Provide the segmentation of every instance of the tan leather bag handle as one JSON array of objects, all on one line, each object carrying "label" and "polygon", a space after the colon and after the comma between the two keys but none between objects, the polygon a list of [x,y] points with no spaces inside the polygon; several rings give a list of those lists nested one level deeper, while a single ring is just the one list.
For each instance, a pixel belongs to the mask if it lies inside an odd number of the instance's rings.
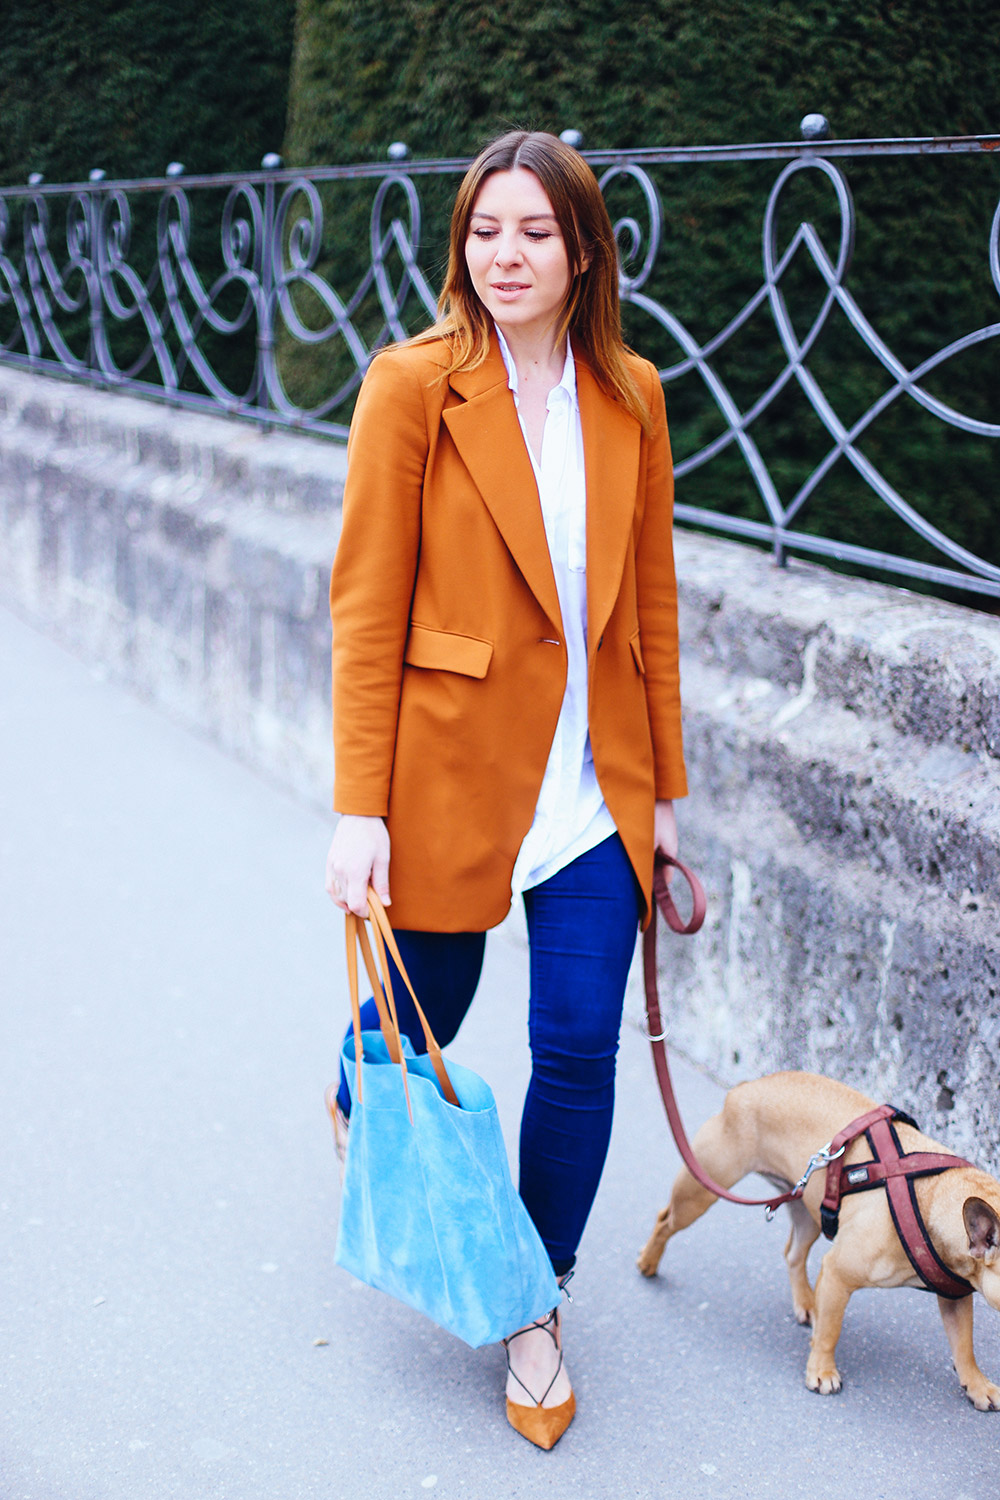
[{"label": "tan leather bag handle", "polygon": [[444,1098],[453,1105],[460,1108],[458,1098],[450,1079],[441,1051],[407,973],[382,902],[372,887],[368,889],[368,920],[371,924],[378,960],[373,955],[365,920],[350,912],[346,916],[347,965],[355,1044],[357,1098],[361,1098],[361,1063],[363,1056],[358,985],[357,948],[360,944],[379,1016],[379,1024],[391,1061],[400,1064],[411,1124],[413,1119],[408,1086],[408,1071],[403,1050],[387,952],[391,955],[411,997],[423,1030],[428,1054]]},{"label": "tan leather bag handle", "polygon": [[393,1017],[388,1008],[363,920],[349,912],[346,916],[346,950],[349,996],[351,1004],[353,1029],[355,1041],[355,1098],[360,1100],[362,1096],[361,1063],[363,1059],[357,957],[357,946],[361,946],[366,968],[371,979],[379,1017],[379,1023],[391,1060],[400,1063],[409,1112],[411,1117],[406,1063],[399,1043],[398,1026],[393,1027]]}]

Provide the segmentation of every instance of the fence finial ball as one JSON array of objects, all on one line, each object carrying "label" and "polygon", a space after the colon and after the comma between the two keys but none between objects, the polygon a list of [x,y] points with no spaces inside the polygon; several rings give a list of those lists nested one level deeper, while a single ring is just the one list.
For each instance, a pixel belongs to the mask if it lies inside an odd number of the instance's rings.
[{"label": "fence finial ball", "polygon": [[818,113],[809,113],[803,117],[800,123],[800,129],[802,136],[805,140],[821,140],[830,138],[830,126],[826,117]]},{"label": "fence finial ball", "polygon": [[30,173],[27,179],[27,184],[31,186],[40,186],[44,181],[44,174],[37,171],[35,171]]},{"label": "fence finial ball", "polygon": [[165,170],[165,175],[169,178],[173,178],[183,176],[185,169],[184,164],[178,161],[171,161],[167,166]]},{"label": "fence finial ball", "polygon": [[578,151],[582,149],[584,142],[584,136],[582,132],[575,128],[567,128],[560,133],[559,139],[565,144]]},{"label": "fence finial ball", "polygon": [[409,157],[410,153],[408,145],[401,141],[394,141],[388,146],[387,155],[388,159],[392,161],[404,161]]},{"label": "fence finial ball", "polygon": [[95,168],[90,170],[88,177],[88,181],[96,183],[106,180],[106,171],[102,168]]},{"label": "fence finial ball", "polygon": [[262,169],[268,171],[278,170],[284,166],[283,159],[277,152],[268,152],[262,157],[261,164]]}]

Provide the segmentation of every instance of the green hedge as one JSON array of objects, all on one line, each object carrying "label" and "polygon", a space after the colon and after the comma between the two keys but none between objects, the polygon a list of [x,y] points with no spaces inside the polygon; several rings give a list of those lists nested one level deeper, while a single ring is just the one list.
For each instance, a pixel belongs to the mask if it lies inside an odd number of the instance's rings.
[{"label": "green hedge", "polygon": [[[406,0],[390,8],[370,0],[299,0],[285,157],[298,164],[384,159],[389,142],[402,139],[415,157],[466,154],[508,125],[583,130],[587,148],[797,139],[802,114],[824,112],[838,137],[988,133],[1000,127],[1000,51],[990,43],[995,8],[981,0],[928,7],[920,0],[802,5],[800,0],[523,0]],[[987,252],[990,223],[1000,190],[1000,164],[991,159],[913,159],[846,163],[858,211],[857,249],[849,283],[867,316],[896,353],[911,365],[959,335],[998,317]],[[664,168],[656,174],[665,212],[664,242],[650,290],[702,338],[723,325],[761,282],[761,216],[779,167],[764,165]],[[862,441],[863,450],[919,510],[971,549],[1000,562],[996,510],[999,445],[946,430],[904,399],[895,403]],[[799,523],[870,546],[931,556],[840,461],[803,513]],[[829,444],[802,396],[790,390],[755,431],[786,499]],[[838,315],[811,360],[840,413],[859,413],[888,383],[878,365]],[[325,266],[345,298],[364,265],[371,187],[346,189],[328,219]],[[963,409],[998,421],[997,343],[952,362],[927,385]],[[770,318],[761,315],[717,365],[742,403],[748,404],[783,364]],[[762,517],[762,504],[740,458],[717,460],[684,481],[682,499]],[[675,449],[683,457],[722,425],[696,378],[667,387]],[[831,189],[801,176],[783,199],[782,230],[808,216],[831,242],[836,229]],[[429,217],[423,237],[423,265],[439,278],[452,182],[418,179]],[[677,357],[676,346],[645,317],[629,311],[626,330],[636,347],[665,365]],[[821,293],[817,277],[802,264],[789,280],[789,295],[804,326]],[[612,214],[637,211],[639,199],[618,187],[611,197]],[[310,385],[323,360],[306,354]],[[371,304],[360,317],[367,331],[378,321]]]},{"label": "green hedge", "polygon": [[243,170],[258,166],[264,151],[279,150],[285,126],[294,0],[108,0],[66,0],[47,6],[36,0],[5,0],[0,67],[0,183],[23,183],[31,171],[42,171],[50,182],[82,180],[93,167],[104,167],[109,177],[161,175],[170,160],[181,160],[191,172]]},{"label": "green hedge", "polygon": [[[293,0],[214,0],[131,0],[103,5],[75,0],[47,7],[34,0],[6,0],[0,64],[0,183],[23,184],[30,172],[41,171],[49,184],[84,180],[93,167],[103,167],[109,178],[161,176],[170,160],[181,160],[189,173],[253,169],[267,150],[280,150],[285,123],[293,25]],[[220,217],[224,194],[200,194],[194,204],[192,247],[195,263],[208,283],[221,270]],[[205,333],[201,341],[213,365],[236,392],[247,389],[255,359],[252,328],[237,341]],[[155,262],[156,199],[132,195],[130,262],[145,276]],[[145,331],[136,319],[112,329],[112,348],[121,367],[128,367],[146,345]],[[59,319],[63,334],[76,353],[85,357],[90,339],[86,302],[78,313]],[[50,242],[60,266],[64,259],[66,200],[50,201]],[[9,242],[17,259],[21,208],[12,204]],[[15,336],[13,307],[0,311],[0,338]],[[83,296],[80,276],[70,278],[70,292]],[[188,371],[184,384],[199,390],[198,381]],[[155,380],[155,365],[149,364],[144,375]]]},{"label": "green hedge", "polygon": [[954,0],[931,8],[921,0],[858,4],[858,0],[806,5],[797,0],[505,0],[502,5],[466,0],[299,0],[288,141],[289,156],[302,164],[381,157],[392,139],[406,139],[416,154],[443,155],[473,152],[483,140],[513,121],[553,129],[578,126],[592,148],[795,138],[802,113],[822,109],[840,136],[978,133],[997,127],[1000,67],[992,38],[997,13],[990,0]]}]

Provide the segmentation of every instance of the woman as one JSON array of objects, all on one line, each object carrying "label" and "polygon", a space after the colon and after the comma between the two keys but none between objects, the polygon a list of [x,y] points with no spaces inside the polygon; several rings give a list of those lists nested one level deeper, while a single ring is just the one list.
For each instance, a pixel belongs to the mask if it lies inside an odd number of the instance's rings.
[{"label": "woman", "polygon": [[[578,153],[546,133],[511,132],[485,147],[461,183],[452,218],[449,267],[436,324],[428,333],[377,356],[365,378],[351,429],[343,524],[332,580],[336,809],[342,813],[328,859],[327,888],[338,907],[364,914],[368,881],[389,904],[404,963],[441,1044],[453,1039],[478,983],[485,934],[523,893],[531,951],[529,1022],[532,1069],[520,1137],[520,1191],[561,1280],[568,1278],[602,1170],[610,1135],[622,1001],[637,928],[649,919],[654,848],[677,854],[673,799],[686,793],[681,737],[675,583],[671,539],[672,473],[662,390],[654,368],[625,349],[621,338],[615,241],[596,178]],[[575,1408],[557,1311],[507,1339],[507,1418],[531,1442],[550,1448],[571,1421]],[[423,1046],[416,1017],[400,1017],[416,1048]]]}]

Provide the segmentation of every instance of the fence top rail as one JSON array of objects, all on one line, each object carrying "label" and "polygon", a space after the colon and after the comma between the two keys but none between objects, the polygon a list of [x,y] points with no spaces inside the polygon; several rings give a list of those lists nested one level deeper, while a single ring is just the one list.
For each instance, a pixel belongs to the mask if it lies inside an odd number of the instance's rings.
[{"label": "fence top rail", "polygon": [[[594,166],[687,164],[825,157],[851,158],[885,156],[987,154],[1000,153],[1000,134],[994,135],[789,141],[785,142],[582,150],[581,155]],[[472,160],[470,156],[411,159],[407,155],[385,162],[364,162],[335,166],[263,167],[244,172],[164,175],[150,178],[99,179],[53,184],[42,182],[0,187],[0,198],[52,196],[73,192],[99,194],[112,189],[135,192],[159,192],[184,187],[228,187],[238,183],[290,183],[305,177],[315,182],[377,178],[395,175],[446,175],[466,170]]]},{"label": "fence top rail", "polygon": [[[825,117],[804,116],[800,141],[580,150],[617,202],[637,205],[614,222],[621,298],[637,331],[643,319],[666,386],[685,380],[683,401],[702,404],[674,465],[678,482],[725,454],[722,498],[702,478],[675,509],[680,521],[771,545],[778,562],[798,551],[1000,599],[1000,560],[979,501],[996,486],[1000,417],[983,414],[980,390],[993,391],[991,365],[963,377],[947,400],[937,375],[950,360],[990,344],[1000,354],[1000,321],[981,281],[957,335],[909,363],[886,342],[886,333],[848,279],[859,220],[845,170],[864,161],[915,158],[1000,159],[1000,135],[831,140]],[[34,172],[25,186],[0,188],[0,361],[256,422],[339,437],[373,351],[434,317],[438,296],[420,259],[422,194],[466,171],[468,156],[412,160],[406,143],[396,141],[381,161],[298,168],[269,152],[253,172],[189,174],[175,161],[157,178],[112,179],[97,165],[83,182],[51,184]],[[675,189],[691,164],[773,163],[761,227],[759,283],[739,309],[705,308],[707,336],[697,334],[651,279],[664,238],[663,173],[676,164]],[[930,520],[927,481],[908,499],[909,471],[869,437],[870,428],[891,405],[995,445],[989,455],[978,447],[956,496],[970,496],[969,547]],[[1000,209],[997,179],[987,164],[972,172],[992,285],[1000,293]],[[812,498],[835,467],[843,495],[863,485],[879,507],[879,527],[842,525],[836,505]],[[827,180],[831,215],[817,224],[779,207],[783,192],[803,174]],[[355,251],[345,256],[327,205],[351,181],[360,186]],[[901,525],[919,540],[898,556],[868,544]],[[794,401],[801,451],[772,455]],[[852,361],[854,386],[846,395],[824,359],[829,350]],[[950,484],[957,454],[935,435],[929,451]],[[745,328],[756,357],[747,364],[738,349]],[[763,183],[759,169],[749,187],[754,214]],[[578,131],[565,130],[561,139],[578,150],[585,144]],[[945,169],[960,190],[969,174]],[[360,220],[369,197],[367,245]],[[839,347],[822,332],[832,322]],[[943,292],[948,272],[935,265]],[[811,359],[825,337],[823,358]]]}]

